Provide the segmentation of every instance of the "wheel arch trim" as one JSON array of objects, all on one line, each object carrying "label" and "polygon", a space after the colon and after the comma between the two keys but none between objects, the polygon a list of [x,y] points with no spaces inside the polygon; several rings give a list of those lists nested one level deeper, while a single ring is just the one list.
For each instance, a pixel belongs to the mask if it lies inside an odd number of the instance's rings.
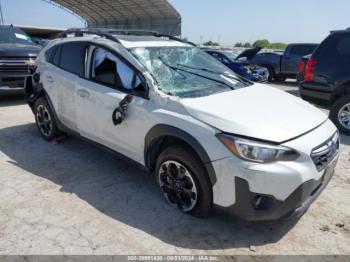
[{"label": "wheel arch trim", "polygon": [[183,130],[173,126],[169,125],[162,124],[158,124],[151,128],[145,137],[144,158],[145,164],[148,169],[152,170],[155,164],[156,156],[152,156],[153,152],[152,153],[152,149],[157,146],[157,142],[163,138],[168,137],[173,137],[182,140],[192,148],[198,156],[202,162],[206,170],[210,180],[212,186],[214,186],[217,180],[215,172],[210,159],[207,153],[199,141],[190,134]]}]

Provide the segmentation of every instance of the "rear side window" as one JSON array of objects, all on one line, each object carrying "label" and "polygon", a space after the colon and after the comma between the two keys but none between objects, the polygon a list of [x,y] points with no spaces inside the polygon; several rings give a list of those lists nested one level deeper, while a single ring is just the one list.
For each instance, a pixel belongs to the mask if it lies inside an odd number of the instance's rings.
[{"label": "rear side window", "polygon": [[53,52],[54,50],[53,55],[51,63],[52,61],[52,64],[59,66],[60,58],[60,56],[61,46],[55,46]]},{"label": "rear side window", "polygon": [[69,43],[63,44],[61,46],[60,56],[60,60],[59,64],[61,68],[67,71],[80,76],[83,76],[85,71],[85,66],[86,50],[87,46],[86,43],[80,42],[71,42],[73,43]]},{"label": "rear side window", "polygon": [[[334,57],[339,59],[343,58],[350,59],[350,34],[346,35],[340,35],[333,40],[334,46],[335,47],[333,53]],[[332,50],[331,48],[330,52]]]},{"label": "rear side window", "polygon": [[333,34],[323,42],[318,50],[316,55],[322,57],[320,58],[337,59],[350,59],[350,34],[340,33],[336,34]]},{"label": "rear side window", "polygon": [[312,54],[316,48],[318,46],[314,45],[295,45],[291,47],[290,54],[291,55],[306,56],[304,55]]},{"label": "rear side window", "polygon": [[45,52],[45,60],[49,62],[51,62],[52,57],[55,52],[55,50],[57,47],[58,46],[53,46],[55,47],[52,47]]}]

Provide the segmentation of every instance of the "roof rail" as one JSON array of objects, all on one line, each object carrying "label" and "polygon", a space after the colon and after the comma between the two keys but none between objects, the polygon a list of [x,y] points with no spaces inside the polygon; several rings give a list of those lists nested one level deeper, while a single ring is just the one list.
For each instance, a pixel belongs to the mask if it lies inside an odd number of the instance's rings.
[{"label": "roof rail", "polygon": [[75,38],[76,37],[80,37],[86,35],[96,35],[110,40],[115,42],[120,43],[120,41],[116,38],[110,34],[106,33],[99,29],[95,29],[79,28],[70,28],[60,34],[59,34],[57,38],[65,38],[73,34]]},{"label": "roof rail", "polygon": [[347,28],[344,30],[345,29],[341,30],[342,29],[338,30],[334,30],[330,31],[331,34],[336,33],[347,31],[350,31],[350,27],[348,28]]},{"label": "roof rail", "polygon": [[120,43],[119,39],[115,36],[118,35],[123,35],[146,36],[150,36],[168,38],[168,39],[185,43],[195,46],[197,46],[193,43],[174,36],[160,33],[155,31],[139,30],[118,29],[104,28],[71,28],[61,33],[58,37],[58,38],[62,38],[69,37],[67,36],[74,33],[75,37],[86,35],[88,34],[93,35],[97,35],[116,42]]}]

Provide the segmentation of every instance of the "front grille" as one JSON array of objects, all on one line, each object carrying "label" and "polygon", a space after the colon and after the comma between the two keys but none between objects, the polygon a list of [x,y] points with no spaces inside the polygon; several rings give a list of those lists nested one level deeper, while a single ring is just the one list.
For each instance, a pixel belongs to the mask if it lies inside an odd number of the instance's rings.
[{"label": "front grille", "polygon": [[30,59],[35,60],[35,57],[1,57],[0,60],[0,72],[3,73],[20,73],[20,74],[29,72],[29,65],[27,65],[27,63]]},{"label": "front grille", "polygon": [[333,136],[319,146],[312,150],[311,157],[316,167],[319,172],[325,169],[328,165],[334,158],[337,154],[339,150],[339,145],[340,145],[338,132],[336,132]]}]

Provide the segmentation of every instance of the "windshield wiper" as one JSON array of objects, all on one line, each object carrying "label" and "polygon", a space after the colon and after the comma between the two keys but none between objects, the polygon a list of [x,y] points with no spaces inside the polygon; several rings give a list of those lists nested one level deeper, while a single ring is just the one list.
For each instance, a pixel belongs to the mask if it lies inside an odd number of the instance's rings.
[{"label": "windshield wiper", "polygon": [[188,73],[194,75],[210,80],[224,85],[228,87],[232,90],[235,88],[226,83],[222,81],[205,76],[201,74],[199,74],[189,71],[183,69],[170,65],[166,62],[164,61],[162,57],[158,57],[161,62],[168,67],[177,72],[180,71]]},{"label": "windshield wiper", "polygon": [[233,75],[216,71],[205,68],[199,68],[193,67],[186,65],[182,64],[178,64],[176,65],[191,69],[201,71],[208,72],[216,74],[225,76],[229,78],[233,79],[242,83],[242,82],[249,83],[250,85],[250,81],[243,78],[243,77],[236,75],[238,76],[233,76]]}]

